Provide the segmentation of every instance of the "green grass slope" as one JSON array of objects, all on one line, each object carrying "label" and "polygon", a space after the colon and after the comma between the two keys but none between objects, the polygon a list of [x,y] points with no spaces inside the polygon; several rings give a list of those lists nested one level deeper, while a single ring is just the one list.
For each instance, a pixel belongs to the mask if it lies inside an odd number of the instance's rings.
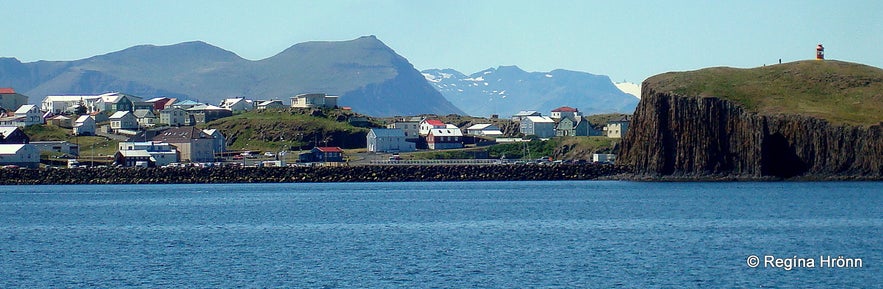
[{"label": "green grass slope", "polygon": [[345,111],[326,109],[321,115],[310,115],[306,110],[288,109],[272,109],[248,112],[217,120],[205,125],[209,128],[219,129],[227,138],[229,150],[249,150],[268,151],[309,149],[318,143],[319,146],[338,146],[344,148],[358,148],[366,146],[366,136],[369,129],[352,126],[345,120],[354,114]]},{"label": "green grass slope", "polygon": [[671,72],[653,76],[645,81],[645,87],[651,87],[657,92],[670,92],[684,96],[717,97],[737,102],[748,110],[763,114],[795,114],[806,115],[824,119],[836,124],[869,125],[877,124],[883,121],[883,69],[860,64],[829,60],[808,60],[748,69],[718,67],[686,72]]}]

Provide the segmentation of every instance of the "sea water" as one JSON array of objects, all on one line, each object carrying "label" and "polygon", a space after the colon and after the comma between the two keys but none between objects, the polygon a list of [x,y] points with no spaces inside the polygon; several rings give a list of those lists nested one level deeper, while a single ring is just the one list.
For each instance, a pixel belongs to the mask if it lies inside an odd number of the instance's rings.
[{"label": "sea water", "polygon": [[436,182],[386,183],[122,185],[0,186],[0,288],[73,287],[410,287],[485,288],[548,287],[704,287],[857,288],[883,285],[883,182],[662,183],[606,181],[557,181],[553,182]]}]

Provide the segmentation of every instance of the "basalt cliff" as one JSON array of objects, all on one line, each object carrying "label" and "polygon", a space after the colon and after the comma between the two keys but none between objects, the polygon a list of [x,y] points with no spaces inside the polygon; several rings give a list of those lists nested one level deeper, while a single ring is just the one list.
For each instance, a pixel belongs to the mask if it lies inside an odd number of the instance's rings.
[{"label": "basalt cliff", "polygon": [[619,154],[618,163],[631,167],[638,175],[679,177],[732,176],[748,178],[863,179],[883,179],[883,69],[858,64],[828,60],[796,62],[751,69],[712,68],[688,72],[667,73],[648,78],[643,84],[642,95]]}]

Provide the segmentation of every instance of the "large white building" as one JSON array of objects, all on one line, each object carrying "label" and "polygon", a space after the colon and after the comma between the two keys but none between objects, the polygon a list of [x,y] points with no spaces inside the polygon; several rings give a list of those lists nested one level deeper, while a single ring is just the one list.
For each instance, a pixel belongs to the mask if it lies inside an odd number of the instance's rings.
[{"label": "large white building", "polygon": [[555,124],[554,120],[548,117],[542,116],[528,116],[521,119],[520,126],[520,132],[524,134],[525,136],[534,135],[541,138],[547,138],[555,136]]},{"label": "large white building", "polygon": [[240,97],[238,98],[229,98],[225,99],[220,103],[219,107],[228,109],[235,113],[242,111],[250,111],[255,109],[256,103],[252,100]]},{"label": "large white building", "polygon": [[581,115],[578,109],[566,106],[562,106],[551,111],[550,118],[555,119],[572,118],[576,118],[581,116]]},{"label": "large white building", "polygon": [[113,93],[107,93],[99,95],[53,95],[47,96],[42,100],[40,109],[45,112],[50,112],[54,114],[61,114],[67,112],[71,112],[79,105],[85,106],[87,114],[98,111],[134,111],[134,102],[143,102],[142,98],[122,93],[115,92]]},{"label": "large white building", "polygon": [[[140,154],[148,154],[156,166],[164,166],[169,164],[178,162],[178,152],[174,147],[167,143],[151,141],[146,142],[119,142],[118,147],[120,152],[133,151],[144,151]],[[127,157],[127,152],[122,155]]]},{"label": "large white building", "polygon": [[504,136],[501,130],[498,126],[491,124],[475,124],[467,128],[467,134],[472,135],[479,136],[500,137]]},{"label": "large white building", "polygon": [[374,128],[367,134],[367,146],[369,152],[389,152],[393,153],[404,152],[411,152],[416,150],[416,143],[406,141],[407,137],[402,129],[386,129]]},{"label": "large white building", "polygon": [[337,106],[339,96],[329,96],[323,93],[308,93],[306,94],[300,94],[290,98],[291,100],[291,107],[296,108],[311,108],[316,107],[333,108]]},{"label": "large white building", "polygon": [[40,160],[40,152],[34,145],[28,144],[0,144],[0,165],[13,165],[21,167],[34,168],[38,168]]}]

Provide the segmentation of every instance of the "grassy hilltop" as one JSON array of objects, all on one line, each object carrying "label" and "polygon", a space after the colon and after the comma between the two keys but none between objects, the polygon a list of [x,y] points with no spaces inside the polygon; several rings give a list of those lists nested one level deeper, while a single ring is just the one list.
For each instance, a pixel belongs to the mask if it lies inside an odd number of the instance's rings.
[{"label": "grassy hilltop", "polygon": [[821,118],[836,124],[867,125],[879,124],[883,119],[883,69],[860,64],[829,60],[808,60],[748,69],[718,67],[686,72],[671,72],[653,76],[645,81],[644,86],[653,88],[657,92],[671,92],[683,96],[717,97],[737,102],[749,110],[763,114],[799,114]]}]

